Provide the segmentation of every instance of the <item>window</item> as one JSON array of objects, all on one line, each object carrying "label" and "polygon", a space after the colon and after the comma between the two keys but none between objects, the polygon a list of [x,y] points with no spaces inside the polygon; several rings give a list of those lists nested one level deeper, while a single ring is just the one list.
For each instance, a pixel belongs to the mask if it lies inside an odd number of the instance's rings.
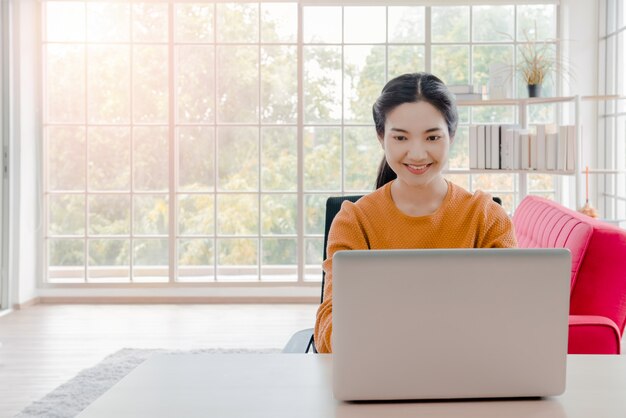
[{"label": "window", "polygon": [[[177,1],[147,2],[51,1],[43,2],[44,146],[45,242],[48,283],[147,282],[302,282],[320,280],[325,200],[329,195],[366,193],[373,189],[375,172],[382,155],[371,120],[371,105],[388,79],[408,71],[433,71],[449,84],[487,85],[494,62],[504,67],[514,64],[524,30],[540,29],[539,38],[555,38],[556,7],[552,5],[445,6],[317,6],[288,2],[217,3]],[[509,107],[461,108],[461,125],[451,153],[451,168],[468,168],[467,124],[515,122],[517,112]],[[502,197],[509,211],[516,206],[517,176],[510,174],[478,175],[454,174],[449,177],[468,189],[482,188]],[[555,193],[552,176],[530,175],[529,190],[551,196]],[[535,106],[530,112],[530,122],[554,121],[555,112],[552,106]],[[525,94],[523,85],[511,76],[504,87],[514,94]],[[543,88],[554,95],[555,85],[550,83]]]},{"label": "window", "polygon": [[[626,99],[606,101],[600,104],[599,109],[598,133],[599,143],[598,167],[612,171],[615,174],[595,175],[599,193],[598,204],[605,218],[622,220],[626,219]],[[606,0],[600,3],[599,26],[599,84],[598,89],[600,94],[626,96],[626,67],[625,63],[626,53],[626,7],[623,2]]]}]

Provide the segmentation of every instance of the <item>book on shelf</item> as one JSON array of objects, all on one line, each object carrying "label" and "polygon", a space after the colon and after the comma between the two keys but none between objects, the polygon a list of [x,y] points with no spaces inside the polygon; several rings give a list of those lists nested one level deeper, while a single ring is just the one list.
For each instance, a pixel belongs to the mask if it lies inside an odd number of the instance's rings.
[{"label": "book on shelf", "polygon": [[540,125],[535,125],[536,131],[535,149],[533,151],[535,158],[535,163],[534,167],[538,170],[546,170],[546,126],[542,124],[538,124]]},{"label": "book on shelf", "polygon": [[527,170],[531,169],[530,141],[531,141],[530,137],[531,133],[527,130],[521,130],[520,133],[521,158],[521,164],[520,169]]},{"label": "book on shelf", "polygon": [[501,169],[501,164],[500,160],[501,150],[500,125],[491,125],[491,138],[490,136],[491,142],[491,169]]},{"label": "book on shelf", "polygon": [[477,169],[486,169],[485,162],[485,125],[478,125],[477,128]]},{"label": "book on shelf", "polygon": [[576,127],[572,125],[568,125],[567,138],[567,151],[566,166],[566,170],[571,171],[575,170],[575,163],[577,144],[577,138]]},{"label": "book on shelf", "polygon": [[470,125],[469,128],[469,150],[470,154],[469,157],[469,161],[470,169],[478,169],[478,154],[477,145],[478,127],[475,125]]},{"label": "book on shelf", "polygon": [[547,133],[546,136],[546,170],[557,170],[557,158],[558,146],[559,134],[555,133]]},{"label": "book on shelf", "polygon": [[492,145],[491,138],[492,134],[490,125],[485,125],[484,130],[485,128],[485,168],[488,169],[492,169],[492,160],[491,162],[492,153],[491,149]]}]

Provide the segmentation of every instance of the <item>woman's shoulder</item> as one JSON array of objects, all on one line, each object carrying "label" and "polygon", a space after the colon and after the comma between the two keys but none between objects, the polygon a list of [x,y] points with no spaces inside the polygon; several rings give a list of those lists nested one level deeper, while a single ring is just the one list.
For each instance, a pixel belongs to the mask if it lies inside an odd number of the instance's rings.
[{"label": "woman's shoulder", "polygon": [[473,193],[458,185],[451,183],[451,186],[453,198],[456,204],[464,207],[468,210],[484,212],[489,214],[492,213],[505,213],[501,205],[493,200],[493,196],[489,193],[481,190],[477,190]]},{"label": "woman's shoulder", "polygon": [[386,185],[362,196],[354,202],[350,200],[346,200],[342,202],[341,208],[337,216],[355,219],[366,219],[385,211],[385,207],[388,206],[388,192],[386,189],[390,186]]}]

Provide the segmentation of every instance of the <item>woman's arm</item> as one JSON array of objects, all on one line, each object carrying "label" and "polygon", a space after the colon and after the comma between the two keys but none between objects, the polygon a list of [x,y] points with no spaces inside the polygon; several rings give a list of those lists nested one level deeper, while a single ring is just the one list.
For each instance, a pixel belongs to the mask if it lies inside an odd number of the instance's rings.
[{"label": "woman's arm", "polygon": [[323,267],[325,274],[324,296],[323,302],[318,309],[317,314],[314,333],[315,346],[319,353],[328,353],[332,352],[332,345],[331,341],[332,331],[332,290],[333,286],[332,263],[332,257],[338,251],[345,250],[368,249],[366,234],[361,223],[356,215],[357,207],[351,202],[346,201],[342,205],[341,209],[334,219],[329,232],[327,254],[327,258],[323,263]]}]

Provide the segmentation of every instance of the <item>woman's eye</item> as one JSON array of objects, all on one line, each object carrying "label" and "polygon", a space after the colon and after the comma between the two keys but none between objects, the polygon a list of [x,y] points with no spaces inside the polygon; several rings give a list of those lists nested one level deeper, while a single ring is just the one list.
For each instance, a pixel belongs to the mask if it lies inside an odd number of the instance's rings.
[{"label": "woman's eye", "polygon": [[435,141],[441,138],[441,136],[430,136],[426,138],[428,139],[427,140],[431,141]]},{"label": "woman's eye", "polygon": [[403,141],[407,139],[406,136],[394,136],[394,140],[395,139],[399,141]]}]

